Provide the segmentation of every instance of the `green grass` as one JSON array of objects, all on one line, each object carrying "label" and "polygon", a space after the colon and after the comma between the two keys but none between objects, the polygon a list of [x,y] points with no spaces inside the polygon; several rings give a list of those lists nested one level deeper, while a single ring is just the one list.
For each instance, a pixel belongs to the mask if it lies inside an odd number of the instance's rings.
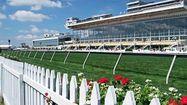
[{"label": "green grass", "polygon": [[[172,86],[178,88],[180,92],[184,94],[185,95],[187,95],[187,58],[186,56],[182,56],[177,58],[169,80],[169,85],[166,85],[165,82],[166,76],[172,60],[173,56],[168,56],[146,55],[136,55],[124,54],[121,59],[118,65],[116,70],[116,74],[119,74],[131,79],[137,82],[137,83],[144,84],[145,79],[149,79],[153,80],[154,85],[155,85],[164,91],[164,90],[168,90],[168,87]],[[89,57],[84,70],[82,69],[82,65],[87,55],[87,53],[70,53],[65,65],[63,62],[67,54],[67,52],[56,52],[52,62],[50,62],[51,57],[53,53],[53,52],[46,52],[42,61],[40,59],[43,53],[44,52],[38,52],[38,53],[35,59],[33,59],[34,56],[36,52],[32,52],[29,58],[27,57],[29,53],[25,53],[25,57],[21,56],[18,57],[24,62],[26,62],[54,70],[59,71],[57,72],[67,73],[70,75],[76,75],[80,72],[84,72],[85,73],[87,78],[96,80],[102,77],[106,77],[112,79],[113,77],[112,70],[119,55],[117,54],[91,53]],[[15,50],[13,53],[9,51],[5,51],[7,52],[1,52],[3,53],[11,55],[16,55],[16,54]]]},{"label": "green grass", "polygon": [[4,105],[3,100],[0,100],[0,105]]}]

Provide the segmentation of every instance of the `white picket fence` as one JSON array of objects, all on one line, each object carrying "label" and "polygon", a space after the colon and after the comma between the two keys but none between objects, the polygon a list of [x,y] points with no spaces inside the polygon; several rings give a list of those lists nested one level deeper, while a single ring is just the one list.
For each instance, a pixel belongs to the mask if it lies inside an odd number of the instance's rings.
[{"label": "white picket fence", "polygon": [[[87,92],[88,92],[88,88],[86,79],[83,79],[80,86],[77,85],[77,83],[76,76],[72,76],[70,82],[68,80],[68,75],[66,74],[61,75],[60,71],[56,74],[54,70],[45,69],[41,67],[38,67],[34,65],[19,62],[0,57],[0,62],[1,66],[0,71],[0,94],[4,99],[6,105],[48,105],[45,100],[46,99],[44,95],[47,92],[51,98],[52,102],[54,102],[49,105],[87,105],[89,100],[86,100]],[[105,99],[104,104],[107,105],[117,105],[117,100],[114,86],[109,86]],[[90,103],[88,104],[94,105],[101,105],[100,100],[100,95],[99,86],[96,81],[95,83],[94,81],[94,86],[92,90]],[[134,94],[132,91],[128,91],[126,95],[125,97],[124,95],[124,100],[122,105],[136,105],[136,100],[135,102]],[[159,98],[155,98],[151,101],[150,105],[160,105]]]}]

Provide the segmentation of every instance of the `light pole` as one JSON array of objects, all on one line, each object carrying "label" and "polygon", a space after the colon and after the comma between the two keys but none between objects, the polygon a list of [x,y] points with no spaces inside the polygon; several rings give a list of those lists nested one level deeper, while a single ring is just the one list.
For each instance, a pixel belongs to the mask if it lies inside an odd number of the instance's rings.
[{"label": "light pole", "polygon": [[10,44],[11,40],[9,38],[8,40],[9,50],[10,48]]}]

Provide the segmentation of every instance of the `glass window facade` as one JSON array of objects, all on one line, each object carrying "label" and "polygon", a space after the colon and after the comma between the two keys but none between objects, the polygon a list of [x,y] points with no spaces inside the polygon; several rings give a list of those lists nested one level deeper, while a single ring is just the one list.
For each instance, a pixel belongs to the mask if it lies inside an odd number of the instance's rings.
[{"label": "glass window facade", "polygon": [[47,39],[33,41],[33,46],[36,47],[49,46],[54,46],[63,45],[65,41],[70,41],[71,39],[71,37],[66,37],[62,38],[50,39],[45,38]]},{"label": "glass window facade", "polygon": [[35,47],[48,46],[57,46],[58,44],[58,39],[50,39],[48,40],[43,40],[33,41],[33,46]]},{"label": "glass window facade", "polygon": [[99,27],[91,28],[83,30],[74,30],[73,33],[79,40],[89,40],[108,39],[113,39],[117,38],[124,39],[143,38],[147,38],[151,37],[157,39],[159,38],[157,37],[165,37],[178,38],[180,35],[180,38],[186,38],[187,32],[187,15],[182,15],[184,16],[171,17],[169,18],[157,19],[142,21],[133,22],[129,23],[125,23],[113,25]]}]

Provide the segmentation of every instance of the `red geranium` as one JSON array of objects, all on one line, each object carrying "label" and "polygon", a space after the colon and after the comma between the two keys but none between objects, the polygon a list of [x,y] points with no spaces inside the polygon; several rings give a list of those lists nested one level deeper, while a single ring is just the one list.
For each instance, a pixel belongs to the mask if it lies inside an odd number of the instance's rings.
[{"label": "red geranium", "polygon": [[113,78],[117,81],[121,81],[123,78],[121,75],[117,75]]},{"label": "red geranium", "polygon": [[167,104],[168,105],[179,105],[174,99],[170,99]]},{"label": "red geranium", "polygon": [[129,83],[129,79],[127,78],[123,78],[121,81],[122,86],[123,85],[127,85]]},{"label": "red geranium", "polygon": [[183,105],[187,105],[187,96],[182,96],[181,100],[181,104]]},{"label": "red geranium", "polygon": [[48,96],[48,93],[46,91],[45,96]]},{"label": "red geranium", "polygon": [[108,83],[109,82],[108,78],[100,78],[98,81],[98,83],[102,84],[103,83]]}]

